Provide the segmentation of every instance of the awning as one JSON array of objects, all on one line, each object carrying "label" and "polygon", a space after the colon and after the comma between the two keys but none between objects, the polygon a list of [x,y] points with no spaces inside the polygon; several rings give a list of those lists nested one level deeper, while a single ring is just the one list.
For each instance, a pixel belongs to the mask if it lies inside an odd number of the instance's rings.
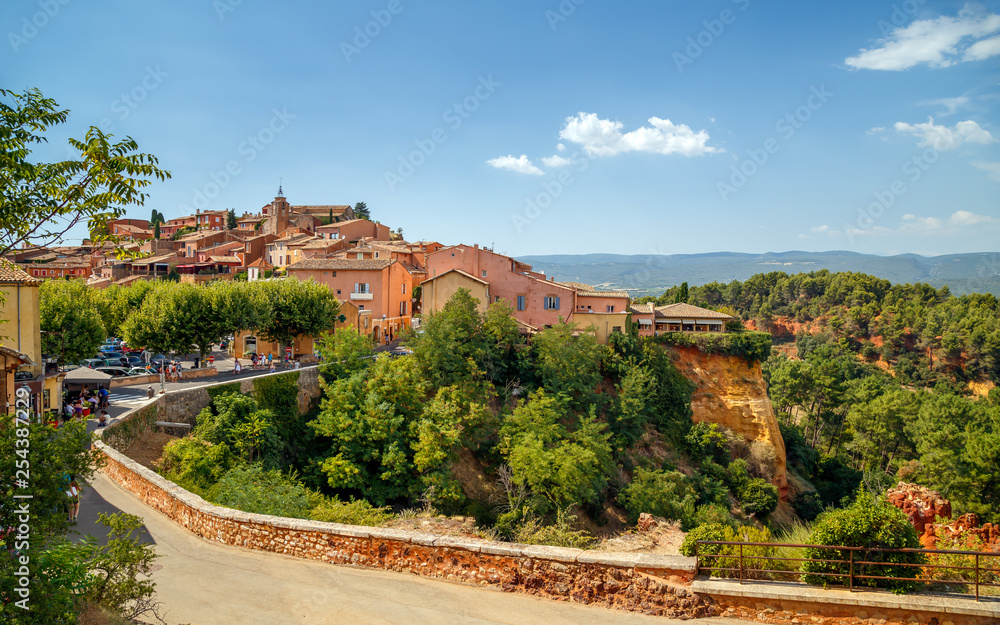
[{"label": "awning", "polygon": [[113,376],[87,367],[79,367],[67,373],[63,383],[71,384],[98,383],[109,382]]},{"label": "awning", "polygon": [[652,320],[648,319],[638,319],[637,321],[639,325],[647,325],[652,326],[653,324]]}]

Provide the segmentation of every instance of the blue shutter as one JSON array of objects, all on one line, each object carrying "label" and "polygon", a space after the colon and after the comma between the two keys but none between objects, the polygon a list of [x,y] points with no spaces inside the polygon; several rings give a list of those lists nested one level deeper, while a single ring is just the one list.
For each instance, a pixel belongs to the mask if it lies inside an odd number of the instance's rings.
[{"label": "blue shutter", "polygon": [[559,310],[560,308],[560,297],[555,297],[555,304],[554,309]]}]

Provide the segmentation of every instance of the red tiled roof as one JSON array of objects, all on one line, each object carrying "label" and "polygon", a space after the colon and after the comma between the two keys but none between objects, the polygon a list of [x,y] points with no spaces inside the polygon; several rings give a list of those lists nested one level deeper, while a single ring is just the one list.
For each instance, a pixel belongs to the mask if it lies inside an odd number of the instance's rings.
[{"label": "red tiled roof", "polygon": [[657,307],[655,309],[657,317],[686,318],[718,319],[723,320],[729,320],[734,318],[724,313],[718,312],[684,303],[676,303]]}]

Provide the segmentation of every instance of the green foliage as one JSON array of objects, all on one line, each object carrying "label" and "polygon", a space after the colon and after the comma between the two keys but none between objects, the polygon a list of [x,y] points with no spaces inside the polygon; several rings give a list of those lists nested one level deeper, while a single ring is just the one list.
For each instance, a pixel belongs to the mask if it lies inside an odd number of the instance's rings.
[{"label": "green foliage", "polygon": [[193,226],[183,226],[176,231],[171,237],[171,241],[177,241],[189,234],[196,232],[197,229]]},{"label": "green foliage", "polygon": [[793,508],[798,516],[807,521],[812,521],[824,510],[820,495],[814,491],[807,491],[798,494],[792,502]]},{"label": "green foliage", "polygon": [[353,208],[354,214],[356,219],[365,219],[370,220],[371,218],[370,210],[367,206],[365,202],[357,202]]},{"label": "green foliage", "polygon": [[336,380],[346,378],[359,371],[367,369],[371,364],[371,357],[373,350],[371,339],[357,332],[342,331],[322,335],[317,342],[317,348],[322,358],[321,371],[327,380]]},{"label": "green foliage", "polygon": [[774,485],[760,478],[753,478],[746,481],[739,489],[737,496],[742,505],[744,512],[759,518],[767,517],[777,507],[778,499],[778,490]]},{"label": "green foliage", "polygon": [[212,443],[200,438],[182,438],[168,443],[163,449],[163,459],[159,469],[164,476],[186,490],[204,497],[208,491],[233,465],[233,456],[227,443]]},{"label": "green foliage", "polygon": [[654,344],[647,342],[643,344],[642,363],[653,375],[657,382],[648,409],[652,414],[652,423],[674,446],[680,446],[691,426],[691,398],[695,385],[682,375],[673,364],[668,353]]},{"label": "green foliage", "polygon": [[630,484],[619,495],[619,501],[626,509],[630,523],[635,523],[641,513],[645,512],[671,520],[679,520],[683,529],[688,529],[694,522],[697,497],[695,491],[687,477],[676,471],[649,471],[642,469],[637,469]]},{"label": "green foliage", "polygon": [[385,525],[393,516],[388,508],[375,507],[366,501],[352,499],[348,501],[341,501],[335,498],[325,499],[310,511],[309,516],[311,520],[363,526],[378,527]]},{"label": "green foliage", "polygon": [[43,353],[57,355],[61,364],[76,363],[85,358],[93,358],[99,347],[106,337],[104,325],[94,303],[93,291],[87,287],[84,280],[44,280],[39,289],[39,319]]},{"label": "green foliage", "polygon": [[533,337],[532,344],[536,356],[535,364],[542,383],[547,392],[554,394],[562,394],[568,399],[573,409],[583,409],[593,403],[600,380],[600,366],[604,350],[592,333],[584,332],[577,336],[572,336],[576,330],[575,324],[561,322],[543,330]]},{"label": "green foliage", "polygon": [[546,524],[538,517],[530,514],[523,518],[517,526],[512,537],[513,542],[521,544],[544,545],[585,549],[591,546],[596,542],[593,536],[575,526],[577,517],[564,508],[557,511],[555,521],[550,524]]},{"label": "green foliage", "polygon": [[292,476],[283,473],[277,470],[266,470],[259,464],[238,465],[227,471],[208,493],[210,500],[216,504],[249,512],[277,516],[300,518],[309,518],[312,508],[312,498],[308,490]]},{"label": "green foliage", "polygon": [[[809,544],[851,547],[893,549],[920,549],[920,543],[916,532],[902,511],[889,503],[885,496],[875,496],[861,489],[849,508],[827,512],[818,518],[809,537]],[[908,592],[916,588],[920,583],[897,578],[917,578],[921,573],[920,565],[926,564],[926,557],[919,553],[880,552],[861,550],[853,554],[854,561],[878,562],[873,565],[854,565],[855,575],[881,576],[897,579],[855,579],[854,584],[860,586],[886,588],[895,592]],[[846,550],[823,550],[812,548],[805,551],[806,557],[812,559],[839,560],[843,562],[805,562],[801,570],[812,575],[803,576],[806,582],[812,584],[846,584],[851,554]],[[833,577],[819,574],[836,574]]]},{"label": "green foliage", "polygon": [[413,448],[418,436],[417,428],[427,386],[419,374],[417,362],[411,358],[392,359],[381,355],[369,369],[356,372],[349,377],[337,380],[329,386],[316,419],[308,424],[321,436],[326,437],[329,446],[321,466],[328,479],[329,486],[341,492],[359,493],[366,499],[379,505],[415,494],[421,490],[418,480]]},{"label": "green foliage", "polygon": [[0,557],[0,617],[5,625],[76,625],[79,615],[83,608],[88,579],[88,566],[91,549],[87,543],[71,542],[60,536],[53,536],[47,543],[42,541],[33,542],[30,551],[29,582],[30,594],[27,611],[9,602],[22,600],[14,593],[15,573],[21,565],[14,557]]},{"label": "green foliage", "polygon": [[47,141],[46,132],[66,122],[69,112],[34,88],[21,93],[0,89],[0,180],[4,181],[0,191],[0,257],[23,243],[31,245],[49,245],[60,240],[69,229],[84,220],[95,243],[118,240],[108,232],[107,221],[124,215],[129,207],[140,207],[148,197],[142,190],[154,180],[163,181],[171,177],[169,172],[158,168],[156,156],[138,152],[138,144],[130,138],[117,142],[97,127],[91,126],[82,141],[70,137],[68,151],[72,156],[53,163],[38,162],[32,155],[33,148]]},{"label": "green foliage", "polygon": [[149,615],[156,615],[155,584],[149,577],[157,555],[154,546],[143,543],[138,534],[144,525],[141,517],[124,513],[109,514],[99,513],[99,522],[109,528],[107,544],[99,547],[95,542],[90,543],[92,550],[89,560],[90,573],[86,597],[89,602],[106,608],[122,618],[130,621]]},{"label": "green foliage", "polygon": [[771,334],[766,332],[706,333],[695,334],[679,332],[667,332],[659,334],[654,340],[662,344],[689,347],[695,347],[705,353],[718,353],[742,358],[748,362],[762,362],[767,359],[770,354],[772,342]]},{"label": "green foliage", "polygon": [[579,418],[572,429],[564,423],[569,420],[566,400],[539,390],[520,403],[504,422],[501,429],[501,451],[512,470],[514,482],[526,487],[544,499],[552,509],[560,509],[579,502],[597,501],[607,482],[606,477],[610,462],[609,436],[604,425],[591,414]]},{"label": "green foliage", "polygon": [[709,460],[719,463],[727,462],[729,454],[727,437],[724,432],[720,430],[719,425],[715,423],[702,422],[693,425],[685,438],[686,446],[693,459],[698,461]]},{"label": "green foliage", "polygon": [[699,566],[730,570],[711,570],[711,576],[727,578],[739,577],[740,560],[738,556],[742,553],[743,577],[747,579],[760,579],[770,577],[757,571],[767,569],[774,569],[779,565],[776,561],[765,559],[775,556],[775,548],[771,547],[755,546],[696,544],[699,540],[744,543],[768,543],[773,541],[770,532],[766,527],[756,528],[749,526],[733,527],[731,524],[703,524],[688,532],[679,550],[685,556],[699,555]]},{"label": "green foliage", "polygon": [[224,384],[208,387],[205,389],[213,401],[218,397],[224,395],[237,394],[241,394],[241,382],[234,382],[232,383]]},{"label": "green foliage", "polygon": [[268,283],[256,282],[246,284],[269,306],[269,311],[256,328],[265,339],[284,345],[290,344],[299,335],[314,336],[332,328],[339,313],[339,304],[334,294],[327,286],[310,281],[304,282],[292,278]]}]

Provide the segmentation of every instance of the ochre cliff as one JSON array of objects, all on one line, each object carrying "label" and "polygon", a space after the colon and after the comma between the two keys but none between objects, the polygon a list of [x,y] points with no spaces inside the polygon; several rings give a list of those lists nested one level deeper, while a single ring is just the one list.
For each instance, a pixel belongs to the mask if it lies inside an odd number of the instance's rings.
[{"label": "ochre cliff", "polygon": [[765,441],[775,448],[776,456],[775,476],[773,482],[778,488],[782,500],[787,498],[787,476],[785,447],[771,403],[768,397],[760,366],[757,362],[748,363],[745,359],[726,355],[705,353],[696,348],[672,346],[667,348],[677,355],[675,364],[683,375],[697,385],[692,397],[693,421],[713,423],[742,435],[748,441]]}]

